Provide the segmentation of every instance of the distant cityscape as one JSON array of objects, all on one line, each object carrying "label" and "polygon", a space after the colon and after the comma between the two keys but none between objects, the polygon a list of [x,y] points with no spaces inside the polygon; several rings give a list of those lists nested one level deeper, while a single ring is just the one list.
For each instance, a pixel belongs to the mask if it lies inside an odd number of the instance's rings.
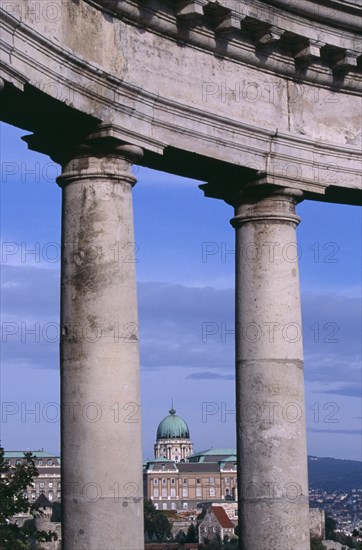
[{"label": "distant cityscape", "polygon": [[[237,466],[235,449],[220,449],[214,448],[194,453],[187,423],[172,410],[158,425],[153,460],[147,460],[144,465],[144,497],[152,501],[157,510],[172,511],[184,519],[196,509],[205,505],[223,506],[231,522],[237,526]],[[362,462],[308,456],[310,508],[317,508],[324,511],[326,515],[336,521],[336,530],[346,535],[358,534],[362,539]],[[39,476],[28,490],[26,496],[32,503],[43,494],[50,503],[61,501],[61,481],[60,458],[45,451],[33,451],[39,472]],[[19,464],[24,458],[24,451],[5,451],[5,458],[13,465]]]},{"label": "distant cityscape", "polygon": [[362,488],[357,488],[346,492],[337,492],[329,493],[320,489],[310,489],[309,493],[310,507],[317,507],[323,509],[326,515],[337,521],[337,530],[347,535],[351,535],[355,531],[362,533]]},{"label": "distant cityscape", "polygon": [[347,535],[352,535],[354,530],[360,531],[362,528],[362,462],[349,460],[342,460],[330,458],[321,458],[313,456],[308,456],[309,483],[309,490],[310,506],[323,509],[327,516],[333,518],[337,523],[337,530]]}]

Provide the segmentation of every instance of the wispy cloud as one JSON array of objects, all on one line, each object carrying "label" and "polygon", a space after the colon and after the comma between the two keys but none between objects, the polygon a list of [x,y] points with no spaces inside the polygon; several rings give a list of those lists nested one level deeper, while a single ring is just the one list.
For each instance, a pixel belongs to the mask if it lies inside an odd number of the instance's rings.
[{"label": "wispy cloud", "polygon": [[[143,369],[158,369],[164,367],[187,366],[194,371],[188,376],[195,380],[217,379],[232,380],[234,365],[234,290],[208,287],[193,287],[155,282],[138,283],[141,356],[141,364]],[[303,299],[303,315],[306,381],[311,385],[311,391],[352,397],[360,395],[360,357],[361,337],[358,298],[308,293]],[[26,266],[5,266],[2,270],[2,322],[24,324],[30,329],[36,324],[59,323],[59,271]],[[3,350],[5,360],[13,364],[17,362],[52,368],[58,365],[58,341],[51,341],[55,332],[49,332],[49,338],[37,342],[31,335],[22,343],[20,333],[9,336]]]},{"label": "wispy cloud", "polygon": [[328,433],[328,434],[332,433],[336,434],[355,435],[361,435],[361,431],[358,429],[326,429],[308,428],[307,430],[308,432],[321,433]]},{"label": "wispy cloud", "polygon": [[236,379],[234,374],[221,374],[213,372],[201,372],[199,373],[193,373],[186,377],[189,379],[210,380],[217,379],[232,380]]}]

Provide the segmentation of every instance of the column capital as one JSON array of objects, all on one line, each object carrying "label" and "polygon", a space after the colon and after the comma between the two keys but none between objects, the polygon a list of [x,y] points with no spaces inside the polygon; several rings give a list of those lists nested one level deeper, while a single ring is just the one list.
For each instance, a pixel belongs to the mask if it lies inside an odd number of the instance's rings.
[{"label": "column capital", "polygon": [[131,169],[133,163],[142,158],[143,150],[136,146],[122,142],[114,138],[106,138],[87,139],[74,150],[71,157],[63,164],[62,174],[57,178],[57,182],[60,187],[74,183],[78,183],[84,180],[111,181],[114,183],[126,183],[134,186],[137,180]]},{"label": "column capital", "polygon": [[267,189],[265,193],[250,194],[245,196],[243,201],[238,204],[235,208],[235,215],[230,222],[233,227],[236,228],[245,223],[254,222],[275,222],[280,223],[282,222],[290,224],[298,225],[300,221],[300,217],[295,213],[295,208],[298,203],[303,200],[303,191],[289,188],[275,188],[273,189]]},{"label": "column capital", "polygon": [[31,149],[47,154],[56,162],[62,165],[62,174],[56,179],[59,186],[63,187],[72,183],[78,183],[83,180],[89,180],[94,179],[128,183],[133,186],[136,182],[130,166],[141,159],[143,155],[143,149],[135,145],[130,144],[110,135],[99,135],[96,130],[81,139],[67,139],[66,135],[45,137],[44,135],[34,134],[23,138]]},{"label": "column capital", "polygon": [[222,199],[235,208],[235,215],[231,222],[232,226],[237,228],[240,224],[253,221],[278,220],[298,224],[300,219],[295,213],[295,206],[303,200],[303,192],[298,189],[269,184],[258,183],[257,180],[241,186],[238,184],[227,184],[223,186],[215,183],[200,184],[199,188],[203,190],[206,197]]},{"label": "column capital", "polygon": [[76,135],[74,138],[70,128],[69,132],[55,135],[45,135],[36,133],[22,138],[28,145],[29,149],[46,154],[63,167],[73,159],[78,158],[91,157],[102,158],[114,156],[122,157],[134,163],[141,159],[143,155],[143,149],[135,145],[128,143],[110,135],[99,135],[97,129],[83,135]]}]

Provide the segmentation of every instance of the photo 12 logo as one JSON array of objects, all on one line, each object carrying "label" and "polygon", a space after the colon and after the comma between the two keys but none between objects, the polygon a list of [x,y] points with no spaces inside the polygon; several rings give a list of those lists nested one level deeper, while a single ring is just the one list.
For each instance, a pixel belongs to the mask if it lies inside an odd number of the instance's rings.
[{"label": "photo 12 logo", "polygon": [[43,422],[52,424],[60,422],[61,418],[70,424],[77,423],[87,423],[94,424],[104,420],[118,424],[122,423],[127,424],[139,424],[141,407],[138,403],[131,401],[124,403],[116,402],[109,404],[100,403],[95,401],[87,402],[83,403],[79,402],[63,403],[62,409],[59,402],[51,402],[43,403],[37,402],[31,403],[23,402],[3,401],[1,405],[1,421],[4,425],[9,422],[32,423],[39,424]]},{"label": "photo 12 logo", "polygon": [[[64,0],[58,1],[37,0],[23,1],[25,0],[11,1],[5,0],[0,3],[0,8],[14,17],[23,20],[29,20],[35,23],[45,22],[52,24],[59,23],[63,15],[63,11],[65,4]],[[70,0],[66,0],[67,4]]]}]

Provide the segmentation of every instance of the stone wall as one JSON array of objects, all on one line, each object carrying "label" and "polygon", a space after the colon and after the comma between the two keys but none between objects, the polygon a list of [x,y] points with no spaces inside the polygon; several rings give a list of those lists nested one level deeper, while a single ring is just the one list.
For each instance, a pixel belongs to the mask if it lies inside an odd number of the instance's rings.
[{"label": "stone wall", "polygon": [[320,538],[324,539],[326,535],[325,530],[325,513],[322,509],[316,508],[310,508],[309,512],[310,522],[310,532],[312,537]]}]

